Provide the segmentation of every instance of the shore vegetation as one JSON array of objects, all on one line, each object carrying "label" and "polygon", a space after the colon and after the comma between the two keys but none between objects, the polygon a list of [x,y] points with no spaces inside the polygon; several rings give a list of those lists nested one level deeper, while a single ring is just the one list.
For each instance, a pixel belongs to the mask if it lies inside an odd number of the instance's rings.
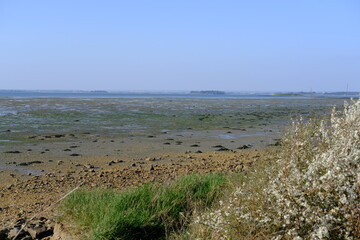
[{"label": "shore vegetation", "polygon": [[360,239],[360,100],[345,104],[342,111],[333,110],[330,119],[304,121],[300,119],[295,121],[282,139],[282,153],[279,157],[278,161],[270,166],[258,168],[241,182],[229,198],[222,199],[219,207],[209,212],[198,215],[194,222],[192,237],[203,239],[329,239]]},{"label": "shore vegetation", "polygon": [[167,184],[146,184],[136,188],[118,192],[107,190],[80,190],[69,196],[61,206],[60,222],[73,222],[75,232],[87,234],[87,239],[170,239],[174,240],[197,239],[272,239],[276,240],[285,239],[301,240],[306,239],[360,239],[360,100],[352,101],[340,111],[334,109],[330,117],[320,119],[294,120],[282,139],[279,154],[257,160],[249,170],[235,174],[221,175],[216,174],[198,175],[189,175]]},{"label": "shore vegetation", "polygon": [[80,190],[69,196],[63,203],[60,209],[62,213],[59,220],[62,222],[71,223],[72,227],[71,231],[80,235],[85,239],[101,239],[105,240],[114,239],[164,239],[169,238],[170,234],[177,233],[185,229],[191,219],[191,216],[195,210],[201,211],[211,206],[221,196],[222,190],[227,184],[227,180],[223,175],[213,174],[206,175],[188,175],[168,184],[145,184],[138,187],[119,192],[112,190]]}]

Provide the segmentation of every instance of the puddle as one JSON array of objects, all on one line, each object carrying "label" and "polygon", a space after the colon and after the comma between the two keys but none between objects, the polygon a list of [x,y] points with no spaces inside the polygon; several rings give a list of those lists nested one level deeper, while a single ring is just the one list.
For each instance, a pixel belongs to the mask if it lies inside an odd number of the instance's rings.
[{"label": "puddle", "polygon": [[232,135],[225,134],[221,134],[217,136],[222,139],[234,139],[237,138]]},{"label": "puddle", "polygon": [[267,132],[269,133],[263,132],[253,132],[255,133],[239,134],[221,134],[217,135],[217,138],[226,139],[236,139],[244,137],[260,137],[267,136],[274,133],[270,132]]}]

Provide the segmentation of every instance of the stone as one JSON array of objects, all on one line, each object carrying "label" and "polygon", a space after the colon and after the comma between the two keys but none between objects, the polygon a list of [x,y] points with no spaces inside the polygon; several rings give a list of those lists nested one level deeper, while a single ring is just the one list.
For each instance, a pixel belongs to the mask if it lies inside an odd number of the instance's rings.
[{"label": "stone", "polygon": [[244,145],[237,148],[238,149],[247,149],[252,147],[252,145],[248,144],[249,145]]},{"label": "stone", "polygon": [[23,240],[32,240],[34,239],[30,236],[28,235],[22,238],[20,239]]},{"label": "stone", "polygon": [[215,148],[223,148],[223,146],[221,145],[216,145],[211,147]]},{"label": "stone", "polygon": [[85,167],[89,169],[93,169],[94,167],[94,166],[90,164],[86,164]]},{"label": "stone", "polygon": [[3,153],[7,153],[18,154],[22,152],[18,151],[6,151]]},{"label": "stone", "polygon": [[231,150],[225,147],[222,147],[217,150],[215,151],[229,151]]},{"label": "stone", "polygon": [[66,135],[61,134],[57,134],[53,136],[56,138],[66,137],[64,136]]},{"label": "stone", "polygon": [[41,239],[45,237],[51,236],[53,234],[53,230],[52,229],[48,229],[44,226],[38,226],[40,227],[28,228],[27,230],[29,234],[30,234],[33,239]]},{"label": "stone", "polygon": [[19,234],[19,232],[21,228],[19,227],[15,227],[11,229],[10,230],[8,233],[8,238],[10,239],[14,239],[17,235],[17,239],[19,239],[24,238],[27,234],[23,229]]},{"label": "stone", "polygon": [[108,165],[110,166],[116,163],[115,161],[112,161],[108,162]]},{"label": "stone", "polygon": [[7,229],[0,230],[0,239],[3,240],[8,240],[8,237],[9,229],[5,228]]},{"label": "stone", "polygon": [[70,156],[81,156],[81,154],[73,153],[75,154],[71,154]]}]

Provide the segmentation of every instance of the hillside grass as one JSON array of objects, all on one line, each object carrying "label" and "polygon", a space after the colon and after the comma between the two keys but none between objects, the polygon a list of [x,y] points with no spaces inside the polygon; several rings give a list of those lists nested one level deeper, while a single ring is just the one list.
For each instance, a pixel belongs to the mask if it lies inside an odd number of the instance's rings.
[{"label": "hillside grass", "polygon": [[61,215],[59,221],[65,223],[71,223],[73,233],[81,233],[84,239],[94,240],[127,239],[167,239],[170,234],[178,233],[184,230],[192,219],[192,215],[195,210],[200,211],[211,207],[214,202],[217,201],[228,184],[226,177],[218,174],[210,174],[206,175],[188,175],[168,184],[145,184],[139,187],[118,192],[113,190],[89,190],[81,189],[70,195],[60,206]]}]

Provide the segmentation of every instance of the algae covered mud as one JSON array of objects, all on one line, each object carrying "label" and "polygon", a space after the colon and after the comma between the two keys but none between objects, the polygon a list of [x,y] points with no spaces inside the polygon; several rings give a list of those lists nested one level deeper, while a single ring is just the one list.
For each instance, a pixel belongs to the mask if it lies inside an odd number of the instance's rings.
[{"label": "algae covered mud", "polygon": [[4,175],[10,171],[22,175],[37,175],[59,169],[70,164],[75,165],[89,163],[100,167],[115,162],[133,164],[134,159],[154,158],[160,155],[164,155],[184,153],[196,153],[216,151],[227,151],[252,147],[256,148],[263,147],[276,143],[284,126],[286,126],[291,118],[300,115],[304,116],[319,115],[329,112],[333,106],[343,105],[343,99],[330,98],[326,99],[294,98],[261,98],[193,98],[168,96],[162,97],[149,97],[96,98],[87,97],[39,98],[33,97],[11,98],[0,98],[0,174]]}]

